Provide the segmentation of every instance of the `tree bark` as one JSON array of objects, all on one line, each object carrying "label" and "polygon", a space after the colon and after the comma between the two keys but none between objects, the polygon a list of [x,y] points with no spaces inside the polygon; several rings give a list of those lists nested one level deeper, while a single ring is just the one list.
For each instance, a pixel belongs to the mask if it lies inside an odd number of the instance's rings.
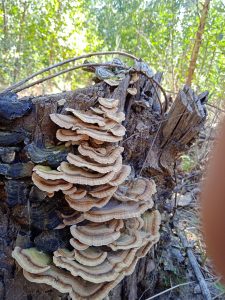
[{"label": "tree bark", "polygon": [[206,22],[207,14],[208,16],[210,0],[205,0],[202,11],[198,28],[191,56],[190,64],[189,65],[187,78],[186,83],[187,85],[191,85],[191,83],[193,79],[195,69],[200,47],[201,46],[202,38],[203,35]]},{"label": "tree bark", "polygon": [[[124,162],[131,165],[136,175],[153,177],[157,184],[157,193],[155,197],[156,206],[161,212],[165,211],[165,201],[171,195],[174,184],[173,172],[174,164],[179,155],[186,151],[197,136],[203,125],[206,117],[204,105],[207,98],[207,93],[197,96],[187,85],[180,91],[168,113],[163,116],[160,112],[156,90],[144,75],[140,75],[140,79],[132,85],[137,88],[137,94],[132,96],[126,92],[130,82],[130,76],[128,73],[117,87],[111,87],[102,81],[92,86],[74,91],[51,95],[36,97],[26,97],[18,100],[15,94],[0,94],[0,183],[2,187],[0,194],[1,198],[0,209],[0,299],[8,300],[67,299],[67,295],[62,295],[48,286],[30,283],[24,279],[21,269],[17,266],[11,256],[12,249],[17,245],[26,246],[33,245],[50,252],[58,247],[66,246],[67,231],[63,229],[59,230],[53,230],[61,222],[59,214],[62,202],[59,196],[55,196],[49,200],[43,199],[37,189],[32,185],[31,174],[33,166],[38,163],[47,163],[55,167],[65,158],[67,150],[58,146],[55,137],[56,127],[49,118],[49,114],[58,112],[63,113],[66,107],[81,109],[87,109],[94,104],[98,97],[119,98],[121,108],[126,114],[125,125],[127,132],[122,144],[124,148]],[[145,289],[149,289],[145,296],[153,295],[157,280],[156,261],[153,254],[159,253],[165,244],[162,238],[161,243],[144,258],[140,260],[133,274],[122,281],[109,295],[110,300],[137,300]],[[162,76],[158,73],[154,78],[159,81]]]}]

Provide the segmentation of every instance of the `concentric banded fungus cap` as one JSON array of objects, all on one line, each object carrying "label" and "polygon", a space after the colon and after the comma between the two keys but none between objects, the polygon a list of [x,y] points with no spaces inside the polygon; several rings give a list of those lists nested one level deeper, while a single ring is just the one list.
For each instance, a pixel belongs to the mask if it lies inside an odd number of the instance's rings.
[{"label": "concentric banded fungus cap", "polygon": [[125,114],[122,112],[117,112],[117,108],[115,109],[107,109],[102,106],[101,107],[95,108],[96,107],[91,107],[92,111],[96,113],[96,114],[103,115],[107,118],[115,121],[119,123],[120,123],[125,120]]},{"label": "concentric banded fungus cap", "polygon": [[75,249],[74,252],[76,261],[83,265],[90,266],[95,266],[99,265],[105,261],[108,253],[101,250],[95,247],[89,247],[88,249],[80,251]]},{"label": "concentric banded fungus cap", "polygon": [[83,142],[78,148],[79,153],[84,156],[86,156],[101,164],[113,164],[121,154],[124,150],[124,148],[122,147],[109,146],[94,148],[90,146],[87,142]]},{"label": "concentric banded fungus cap", "polygon": [[75,166],[89,169],[90,170],[95,171],[99,173],[105,174],[111,172],[111,171],[118,172],[122,167],[122,156],[120,155],[113,164],[108,165],[102,164],[97,163],[90,160],[85,159],[83,156],[79,155],[75,155],[71,153],[70,152],[67,156],[67,159],[69,163]]},{"label": "concentric banded fungus cap", "polygon": [[146,243],[138,250],[137,255],[139,257],[144,257],[148,252],[154,244],[158,242],[160,236],[159,231],[161,221],[161,217],[159,211],[155,210],[151,212],[147,211],[142,216],[144,223],[142,230],[146,231],[145,232],[150,234],[150,237],[146,239]]},{"label": "concentric banded fungus cap", "polygon": [[[58,173],[64,174],[60,177],[68,182],[76,184],[84,185],[88,185],[92,186],[104,184],[108,183],[113,177],[116,173],[112,171],[106,174],[93,173],[89,171],[86,171],[81,168],[73,166],[66,162],[62,162],[60,165],[60,171],[62,171]],[[41,175],[44,179],[45,174],[41,174],[40,177]]]},{"label": "concentric banded fungus cap", "polygon": [[71,226],[70,230],[73,237],[78,240],[82,243],[91,246],[100,246],[107,245],[120,237],[120,230],[123,226],[123,221],[121,220],[115,221],[117,220],[112,220],[114,221],[107,222],[103,224],[90,223],[89,225],[81,226],[76,226],[78,225]]},{"label": "concentric banded fungus cap", "polygon": [[86,135],[80,135],[75,132],[75,131],[67,129],[58,129],[56,133],[56,137],[59,141],[66,142],[77,142],[86,141],[90,138]]},{"label": "concentric banded fungus cap", "polygon": [[115,241],[108,246],[114,251],[120,250],[124,250],[136,248],[140,248],[144,243],[143,238],[142,240],[141,232],[137,230],[128,230],[126,231],[121,233],[121,234],[120,238]]},{"label": "concentric banded fungus cap", "polygon": [[75,277],[66,271],[63,270],[56,267],[52,267],[49,270],[41,274],[34,274],[24,271],[24,277],[28,280],[32,282],[40,283],[44,283],[51,286],[57,290],[63,293],[69,293],[72,300],[86,300],[90,299],[95,300],[100,300],[104,298],[109,292],[112,289],[121,281],[124,276],[119,276],[115,281],[107,283],[97,284],[91,283],[86,281],[79,277]]},{"label": "concentric banded fungus cap", "polygon": [[111,197],[111,196],[106,197],[97,199],[91,196],[86,196],[80,200],[77,200],[71,199],[69,195],[67,195],[66,197],[65,195],[65,200],[66,200],[71,208],[80,212],[86,212],[93,208],[94,207],[100,208],[107,204]]},{"label": "concentric banded fungus cap", "polygon": [[98,100],[99,104],[100,104],[105,107],[110,109],[113,108],[118,107],[119,103],[119,100],[107,98],[103,98],[99,97]]},{"label": "concentric banded fungus cap", "polygon": [[81,241],[74,239],[76,238],[71,238],[70,241],[71,246],[75,249],[78,250],[83,250],[81,251],[85,250],[89,248],[89,245],[84,244],[80,242]]},{"label": "concentric banded fungus cap", "polygon": [[73,186],[69,189],[62,192],[66,195],[70,195],[76,193],[78,190],[76,186],[72,185]]},{"label": "concentric banded fungus cap", "polygon": [[41,190],[49,193],[53,193],[61,190],[65,191],[70,189],[72,186],[72,184],[65,181],[61,179],[53,180],[47,180],[41,177],[34,172],[33,172],[32,176],[32,180],[37,187]]},{"label": "concentric banded fungus cap", "polygon": [[67,270],[74,276],[79,276],[86,280],[90,282],[97,283],[110,282],[114,280],[118,277],[119,273],[115,271],[114,266],[115,265],[110,264],[106,259],[102,264],[95,266],[87,266],[80,264],[76,261],[67,260],[66,258],[60,257],[53,257],[54,264],[59,267],[63,268]]},{"label": "concentric banded fungus cap", "polygon": [[63,223],[65,226],[74,225],[79,223],[83,221],[84,221],[84,219],[83,214],[82,214],[79,212],[76,211],[74,212],[73,213],[69,215],[61,214],[61,215],[63,219]]},{"label": "concentric banded fungus cap", "polygon": [[104,118],[92,113],[89,110],[88,112],[84,111],[77,110],[69,108],[66,108],[66,111],[70,112],[75,116],[81,120],[86,123],[95,124],[96,124],[101,127],[105,125],[105,120]]},{"label": "concentric banded fungus cap", "polygon": [[118,273],[119,272],[125,268],[126,268],[132,263],[134,258],[135,258],[137,250],[137,248],[135,248],[133,249],[124,250],[112,251],[108,252],[107,258],[110,263],[117,266],[116,267],[115,269]]},{"label": "concentric banded fungus cap", "polygon": [[113,112],[115,113],[111,112],[105,112],[105,114],[104,115],[108,118],[117,122],[120,123],[125,120],[125,114],[122,112]]},{"label": "concentric banded fungus cap", "polygon": [[96,198],[102,198],[110,196],[111,198],[117,189],[117,186],[112,186],[105,184],[106,185],[101,185],[94,188],[90,191],[88,193],[92,196]]},{"label": "concentric banded fungus cap", "polygon": [[147,243],[138,249],[137,254],[137,255],[139,258],[144,257],[145,257],[150,250],[159,240],[159,235],[158,235],[154,237],[149,241],[147,241]]},{"label": "concentric banded fungus cap", "polygon": [[151,212],[145,212],[142,217],[144,221],[143,230],[149,233],[153,236],[155,236],[159,234],[159,232],[161,221],[161,216],[158,210],[155,210]]},{"label": "concentric banded fungus cap", "polygon": [[108,184],[112,186],[118,186],[123,183],[130,174],[131,170],[131,167],[128,165],[123,165],[120,171],[115,174]]},{"label": "concentric banded fungus cap", "polygon": [[66,258],[70,260],[74,260],[75,258],[75,250],[73,250],[71,251],[66,248],[59,248],[55,251],[54,252],[54,256],[57,257],[62,257]]},{"label": "concentric banded fungus cap", "polygon": [[[76,276],[80,276],[84,279],[88,281],[96,283],[109,282],[115,280],[119,275],[119,273],[127,273],[128,269],[130,269],[134,262],[136,262],[135,256],[137,249],[130,249],[132,250],[118,251],[108,254],[105,252],[101,252],[105,254],[101,256],[101,262],[96,265],[92,265],[90,266],[86,264],[84,257],[82,258],[83,264],[78,262],[77,260],[72,260],[62,256],[53,257],[53,260],[56,265],[60,267],[68,270],[72,275]],[[92,259],[88,258],[88,260],[92,263],[94,258],[96,257],[96,253],[94,251],[94,257],[91,249],[96,249],[92,247],[86,250],[90,257],[90,253]],[[99,253],[97,253],[97,254],[99,258]]]},{"label": "concentric banded fungus cap", "polygon": [[72,116],[66,115],[58,114],[54,113],[56,114],[50,114],[50,117],[52,121],[60,127],[63,128],[68,129],[72,129],[76,130],[76,129],[81,127],[83,124],[83,122],[79,120],[79,119]]},{"label": "concentric banded fungus cap", "polygon": [[147,242],[154,239],[155,238],[150,237],[150,236],[148,233],[141,230],[131,229],[127,229],[121,233],[121,236],[115,241],[108,246],[114,251],[121,250],[133,249],[136,248],[141,248],[141,247],[146,245]]},{"label": "concentric banded fungus cap", "polygon": [[36,248],[22,249],[21,248],[16,246],[12,253],[12,256],[23,269],[27,271],[35,274],[44,272],[50,268],[50,265],[52,261],[50,256],[44,253],[37,250]]},{"label": "concentric banded fungus cap", "polygon": [[[88,129],[78,129],[77,132],[78,134],[82,134],[87,135],[92,138],[100,141],[113,143],[120,142],[118,141],[122,140],[122,135],[118,136],[112,135],[115,134],[116,130],[115,129],[113,134],[109,132],[100,131],[95,129],[91,129],[87,128]],[[119,134],[121,134],[120,130],[119,132],[118,130]]]},{"label": "concentric banded fungus cap", "polygon": [[118,107],[112,108],[107,108],[101,105],[99,107],[102,111],[106,113],[111,113],[109,114],[113,113],[113,114],[117,112],[118,111]]},{"label": "concentric banded fungus cap", "polygon": [[[111,119],[105,119],[104,123],[105,125],[100,127],[97,125],[86,123],[81,120],[80,119],[73,116],[68,115],[56,114],[51,114],[50,117],[52,121],[60,127],[63,128],[73,130],[75,131],[79,129],[88,130],[93,130],[97,132],[103,132],[112,131],[114,135],[122,136],[125,131],[125,128],[117,122]],[[79,132],[76,133],[80,134]]]},{"label": "concentric banded fungus cap", "polygon": [[89,211],[84,213],[84,218],[87,220],[94,222],[100,223],[114,219],[126,219],[136,217],[138,217],[149,208],[153,205],[152,204],[146,201],[147,202],[120,202],[116,200],[112,200],[105,205],[105,206],[100,209],[96,208],[94,208]]},{"label": "concentric banded fungus cap", "polygon": [[85,197],[87,193],[87,191],[86,190],[82,188],[79,188],[75,190],[68,193],[67,191],[63,191],[64,194],[70,196],[70,199],[77,200],[79,200]]},{"label": "concentric banded fungus cap", "polygon": [[33,169],[34,172],[38,175],[44,179],[49,180],[54,180],[63,179],[63,172],[62,172],[55,170],[54,170],[47,166],[40,165],[36,165]]},{"label": "concentric banded fungus cap", "polygon": [[105,252],[95,247],[89,247],[88,249],[84,250],[79,250],[73,249],[75,250],[70,251],[67,249],[58,249],[58,250],[54,252],[54,256],[57,257],[63,257],[67,259],[68,260],[75,260],[79,263],[86,266],[95,266],[99,265],[105,261],[107,257],[107,252]]},{"label": "concentric banded fungus cap", "polygon": [[127,182],[120,186],[114,196],[117,200],[122,201],[143,201],[147,200],[150,201],[152,196],[156,191],[156,187],[154,182],[153,180],[149,180],[145,178],[136,178],[138,179],[133,179]]},{"label": "concentric banded fungus cap", "polygon": [[131,218],[127,220],[126,221],[126,228],[131,229],[139,230],[143,228],[144,224],[144,219],[143,221],[142,217],[138,217],[134,218]]}]

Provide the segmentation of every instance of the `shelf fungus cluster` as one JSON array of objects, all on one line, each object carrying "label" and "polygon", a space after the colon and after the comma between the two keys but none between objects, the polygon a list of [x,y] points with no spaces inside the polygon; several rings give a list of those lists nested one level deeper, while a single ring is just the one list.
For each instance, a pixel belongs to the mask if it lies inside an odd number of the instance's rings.
[{"label": "shelf fungus cluster", "polygon": [[122,140],[126,130],[121,123],[125,118],[124,113],[118,111],[119,100],[99,98],[97,104],[88,111],[83,111],[67,108],[67,114],[54,114],[50,115],[51,120],[60,127],[55,134],[58,140],[73,149],[73,153],[68,153],[66,161],[61,162],[57,169],[52,169],[48,166],[36,165],[33,170],[32,180],[39,189],[47,193],[51,197],[57,192],[61,193],[73,213],[62,215],[62,222],[57,229],[69,226],[71,235],[70,240],[70,248],[66,249],[59,248],[52,254],[42,252],[35,248],[23,249],[16,246],[12,254],[23,270],[25,278],[32,282],[48,284],[63,293],[68,293],[72,299],[102,299],[126,276],[132,273],[139,258],[145,256],[149,250],[159,239],[160,213],[153,209],[152,195],[156,192],[155,181],[140,177],[136,178],[131,176],[131,166],[123,165],[122,158],[123,147],[119,146],[118,142]]}]

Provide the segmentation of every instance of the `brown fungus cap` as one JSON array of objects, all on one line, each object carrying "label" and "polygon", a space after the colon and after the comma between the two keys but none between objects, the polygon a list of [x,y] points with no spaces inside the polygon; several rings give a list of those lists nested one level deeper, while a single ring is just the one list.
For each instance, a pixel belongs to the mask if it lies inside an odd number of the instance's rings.
[{"label": "brown fungus cap", "polygon": [[53,257],[53,261],[55,265],[59,267],[67,270],[74,276],[79,276],[86,280],[90,282],[97,283],[110,282],[116,279],[117,278],[119,274],[114,270],[114,265],[110,264],[106,259],[102,264],[95,266],[87,266],[80,264],[76,261],[72,261],[62,257]]},{"label": "brown fungus cap", "polygon": [[73,213],[69,215],[61,214],[61,216],[63,219],[63,224],[66,226],[74,225],[79,223],[83,221],[84,221],[83,213],[82,215],[80,212],[76,211],[74,212]]},{"label": "brown fungus cap", "polygon": [[[108,252],[96,251],[94,247],[91,247],[86,250],[79,252],[82,255],[82,252],[87,252],[84,256],[83,255],[80,263],[77,259],[73,260],[69,258],[62,255],[53,257],[53,260],[56,265],[69,271],[72,275],[77,276],[81,276],[85,280],[95,283],[109,282],[114,280],[118,277],[120,273],[126,274],[130,269],[136,260],[135,258],[137,249],[132,249],[120,251]],[[99,261],[96,265],[96,258]]]},{"label": "brown fungus cap", "polygon": [[41,177],[46,180],[54,180],[63,179],[63,172],[57,171],[59,170],[54,170],[49,167],[41,165],[36,165],[33,169],[34,172]]},{"label": "brown fungus cap", "polygon": [[136,217],[138,217],[148,209],[152,206],[152,204],[146,201],[147,202],[120,202],[116,200],[112,200],[105,205],[105,206],[100,209],[96,208],[84,213],[84,218],[87,220],[94,222],[100,223],[108,221],[114,219],[126,219]]},{"label": "brown fungus cap", "polygon": [[68,272],[59,268],[52,266],[49,270],[41,274],[33,274],[25,271],[24,274],[25,278],[30,281],[43,284],[43,283],[51,286],[59,291],[59,292],[64,293],[69,293],[72,299],[74,300],[83,299],[87,299],[98,290],[98,286],[90,283],[85,283],[82,279],[82,281],[77,278],[77,279]]},{"label": "brown fungus cap", "polygon": [[103,115],[107,118],[111,120],[113,120],[117,122],[118,123],[120,123],[125,120],[125,114],[122,112],[117,112],[117,109],[107,109],[101,106],[102,107],[96,108],[91,108],[93,112],[97,113],[95,114]]},{"label": "brown fungus cap", "polygon": [[86,185],[94,186],[108,183],[114,176],[115,172],[112,171],[106,174],[95,173],[88,171],[81,169],[83,168],[76,167],[66,162],[62,162],[60,165],[60,173],[63,173],[62,178],[68,182],[75,184]]},{"label": "brown fungus cap", "polygon": [[[119,135],[116,136],[109,132],[105,131],[100,131],[95,129],[91,129],[87,128],[88,129],[78,129],[77,132],[78,134],[82,134],[87,135],[92,138],[97,140],[105,142],[114,143],[119,142],[121,139],[122,141],[122,135]],[[120,129],[120,127],[118,130],[119,134],[121,134]],[[116,129],[113,129],[114,133],[116,132]]]},{"label": "brown fungus cap", "polygon": [[118,123],[120,123],[124,121],[125,119],[125,114],[122,112],[105,112],[104,116],[105,115],[108,118],[117,122]]},{"label": "brown fungus cap", "polygon": [[94,207],[100,208],[106,205],[109,201],[111,197],[111,196],[106,197],[97,199],[91,196],[86,196],[80,200],[77,200],[71,199],[69,195],[68,195],[64,197],[66,198],[65,199],[68,203],[70,207],[77,211],[82,212],[86,212],[93,208]]},{"label": "brown fungus cap", "polygon": [[56,137],[59,141],[66,142],[79,142],[86,141],[90,138],[86,135],[80,135],[75,132],[75,131],[67,129],[58,129],[56,133]]},{"label": "brown fungus cap", "polygon": [[154,236],[158,234],[159,232],[161,221],[161,216],[158,210],[155,210],[151,212],[148,211],[143,214],[142,218],[144,221],[143,230],[149,233]]},{"label": "brown fungus cap", "polygon": [[88,266],[95,266],[99,265],[104,262],[107,257],[108,253],[99,249],[96,247],[89,247],[88,249],[80,251],[81,250],[74,250],[76,262],[77,260],[80,264]]},{"label": "brown fungus cap", "polygon": [[66,195],[70,195],[76,193],[78,190],[76,186],[72,185],[73,186],[69,189],[62,192]]},{"label": "brown fungus cap", "polygon": [[107,108],[101,105],[100,104],[99,108],[106,113],[113,113],[113,114],[117,112],[118,111],[118,107],[112,108]]},{"label": "brown fungus cap", "polygon": [[100,104],[105,107],[107,108],[111,108],[109,109],[113,108],[118,107],[119,103],[119,100],[108,98],[103,98],[99,97],[98,100],[99,104]]},{"label": "brown fungus cap", "polygon": [[[117,200],[122,201],[149,201],[152,199],[152,195],[156,192],[156,186],[153,180],[151,180],[144,178],[136,178],[138,179],[133,179],[128,181],[122,185],[120,185],[117,191],[114,196]],[[152,200],[152,204],[153,206],[153,202]]]},{"label": "brown fungus cap", "polygon": [[94,188],[90,191],[88,193],[92,196],[96,198],[101,198],[110,196],[111,198],[117,189],[117,186],[112,186],[105,184],[106,185],[101,185]]},{"label": "brown fungus cap", "polygon": [[131,167],[128,165],[123,165],[120,171],[115,174],[113,178],[112,178],[108,184],[112,186],[118,186],[123,183],[130,174],[131,170]]},{"label": "brown fungus cap", "polygon": [[64,257],[70,260],[74,260],[75,258],[75,249],[71,251],[66,248],[59,248],[55,251],[54,252],[54,256],[57,257]]},{"label": "brown fungus cap", "polygon": [[48,193],[53,193],[61,190],[64,191],[68,190],[72,188],[72,184],[65,181],[66,180],[61,179],[51,180],[49,179],[47,180],[41,177],[34,172],[33,172],[32,176],[32,180],[33,182],[39,189]]},{"label": "brown fungus cap", "polygon": [[105,222],[104,224],[92,223],[88,225],[83,226],[79,226],[75,225],[70,227],[70,230],[73,237],[78,240],[82,243],[91,246],[100,246],[107,245],[120,237],[120,230],[122,225],[120,220],[113,220],[109,222]]},{"label": "brown fungus cap", "polygon": [[63,192],[64,194],[69,196],[71,198],[69,199],[75,200],[79,200],[85,197],[87,193],[87,191],[86,190],[82,188],[80,188],[76,189],[72,194],[72,192],[68,194],[68,193]]},{"label": "brown fungus cap", "polygon": [[77,250],[81,250],[81,251],[85,250],[89,248],[89,245],[87,245],[74,238],[71,238],[70,241],[71,246],[75,249]]},{"label": "brown fungus cap", "polygon": [[75,130],[82,127],[83,123],[82,121],[77,118],[76,118],[73,116],[60,114],[54,113],[56,114],[50,114],[50,117],[52,121],[60,127],[62,128]]},{"label": "brown fungus cap", "polygon": [[114,251],[120,250],[124,250],[136,248],[140,248],[143,244],[144,242],[141,235],[140,231],[136,230],[129,230],[122,232],[120,238],[115,241],[108,246]]},{"label": "brown fungus cap", "polygon": [[52,261],[50,256],[44,253],[39,251],[35,248],[23,249],[17,246],[16,246],[12,252],[12,256],[23,269],[34,274],[41,273],[49,269]]},{"label": "brown fungus cap", "polygon": [[71,153],[70,152],[67,156],[67,159],[69,163],[75,166],[89,169],[90,170],[95,171],[99,173],[105,174],[111,172],[111,171],[118,172],[122,167],[122,157],[123,156],[119,155],[116,160],[113,164],[104,165],[106,164],[101,164],[94,162],[89,159],[90,160],[85,159],[83,156],[79,155],[75,155]]},{"label": "brown fungus cap", "polygon": [[132,249],[124,250],[112,251],[108,252],[107,258],[111,264],[117,265],[116,266],[115,270],[118,272],[122,272],[120,271],[128,267],[132,262],[136,254],[137,250],[136,248]]},{"label": "brown fungus cap", "polygon": [[27,280],[38,283],[50,285],[50,286],[63,293],[69,293],[72,300],[101,300],[108,295],[109,292],[123,279],[124,275],[118,276],[115,281],[110,282],[106,283],[97,284],[86,281],[79,277],[74,277],[68,272],[64,270],[60,269],[56,267],[52,267],[49,270],[41,274],[34,274],[24,271],[24,275]]},{"label": "brown fungus cap", "polygon": [[108,253],[98,249],[97,247],[90,247],[84,250],[79,250],[73,249],[75,250],[70,251],[67,249],[59,249],[54,252],[54,256],[58,258],[58,257],[62,257],[68,260],[76,260],[79,264],[91,267],[96,266],[101,264],[106,260]]},{"label": "brown fungus cap", "polygon": [[105,125],[105,120],[104,118],[92,113],[89,110],[88,112],[84,111],[77,110],[69,108],[66,108],[66,111],[70,112],[75,116],[81,120],[86,123],[95,124],[96,124],[101,127]]},{"label": "brown fungus cap", "polygon": [[86,156],[95,161],[101,164],[110,164],[114,163],[124,150],[124,148],[123,147],[115,146],[108,146],[95,148],[90,146],[87,142],[83,142],[78,148],[79,153],[84,156]]},{"label": "brown fungus cap", "polygon": [[142,217],[133,217],[135,218],[131,218],[127,220],[126,221],[126,228],[130,229],[134,229],[139,230],[143,228],[144,224],[144,219],[143,221]]}]

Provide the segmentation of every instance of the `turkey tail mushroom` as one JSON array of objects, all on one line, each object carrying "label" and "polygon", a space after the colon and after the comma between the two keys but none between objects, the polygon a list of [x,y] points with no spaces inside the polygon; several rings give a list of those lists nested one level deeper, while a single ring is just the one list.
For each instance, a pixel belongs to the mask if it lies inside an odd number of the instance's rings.
[{"label": "turkey tail mushroom", "polygon": [[153,180],[141,177],[134,178],[131,174],[131,166],[122,164],[122,153],[125,149],[117,144],[123,139],[126,129],[120,124],[126,118],[123,112],[118,111],[119,99],[98,98],[95,105],[86,111],[66,108],[67,114],[51,114],[50,118],[59,128],[56,132],[56,137],[60,143],[64,143],[70,149],[65,161],[61,161],[56,169],[47,166],[37,165],[33,168],[32,181],[42,191],[52,195],[58,191],[65,202],[61,214],[61,223],[55,228],[64,230],[66,226],[70,227],[67,243],[55,250],[51,255],[43,253],[34,248],[27,249],[15,248],[12,255],[23,269],[25,278],[32,282],[47,284],[63,293],[68,293],[73,300],[83,300],[87,299],[101,300],[126,276],[133,272],[139,258],[145,256],[149,250],[159,239],[160,214],[157,210],[151,211],[154,205],[153,196],[156,192],[156,186]]}]

